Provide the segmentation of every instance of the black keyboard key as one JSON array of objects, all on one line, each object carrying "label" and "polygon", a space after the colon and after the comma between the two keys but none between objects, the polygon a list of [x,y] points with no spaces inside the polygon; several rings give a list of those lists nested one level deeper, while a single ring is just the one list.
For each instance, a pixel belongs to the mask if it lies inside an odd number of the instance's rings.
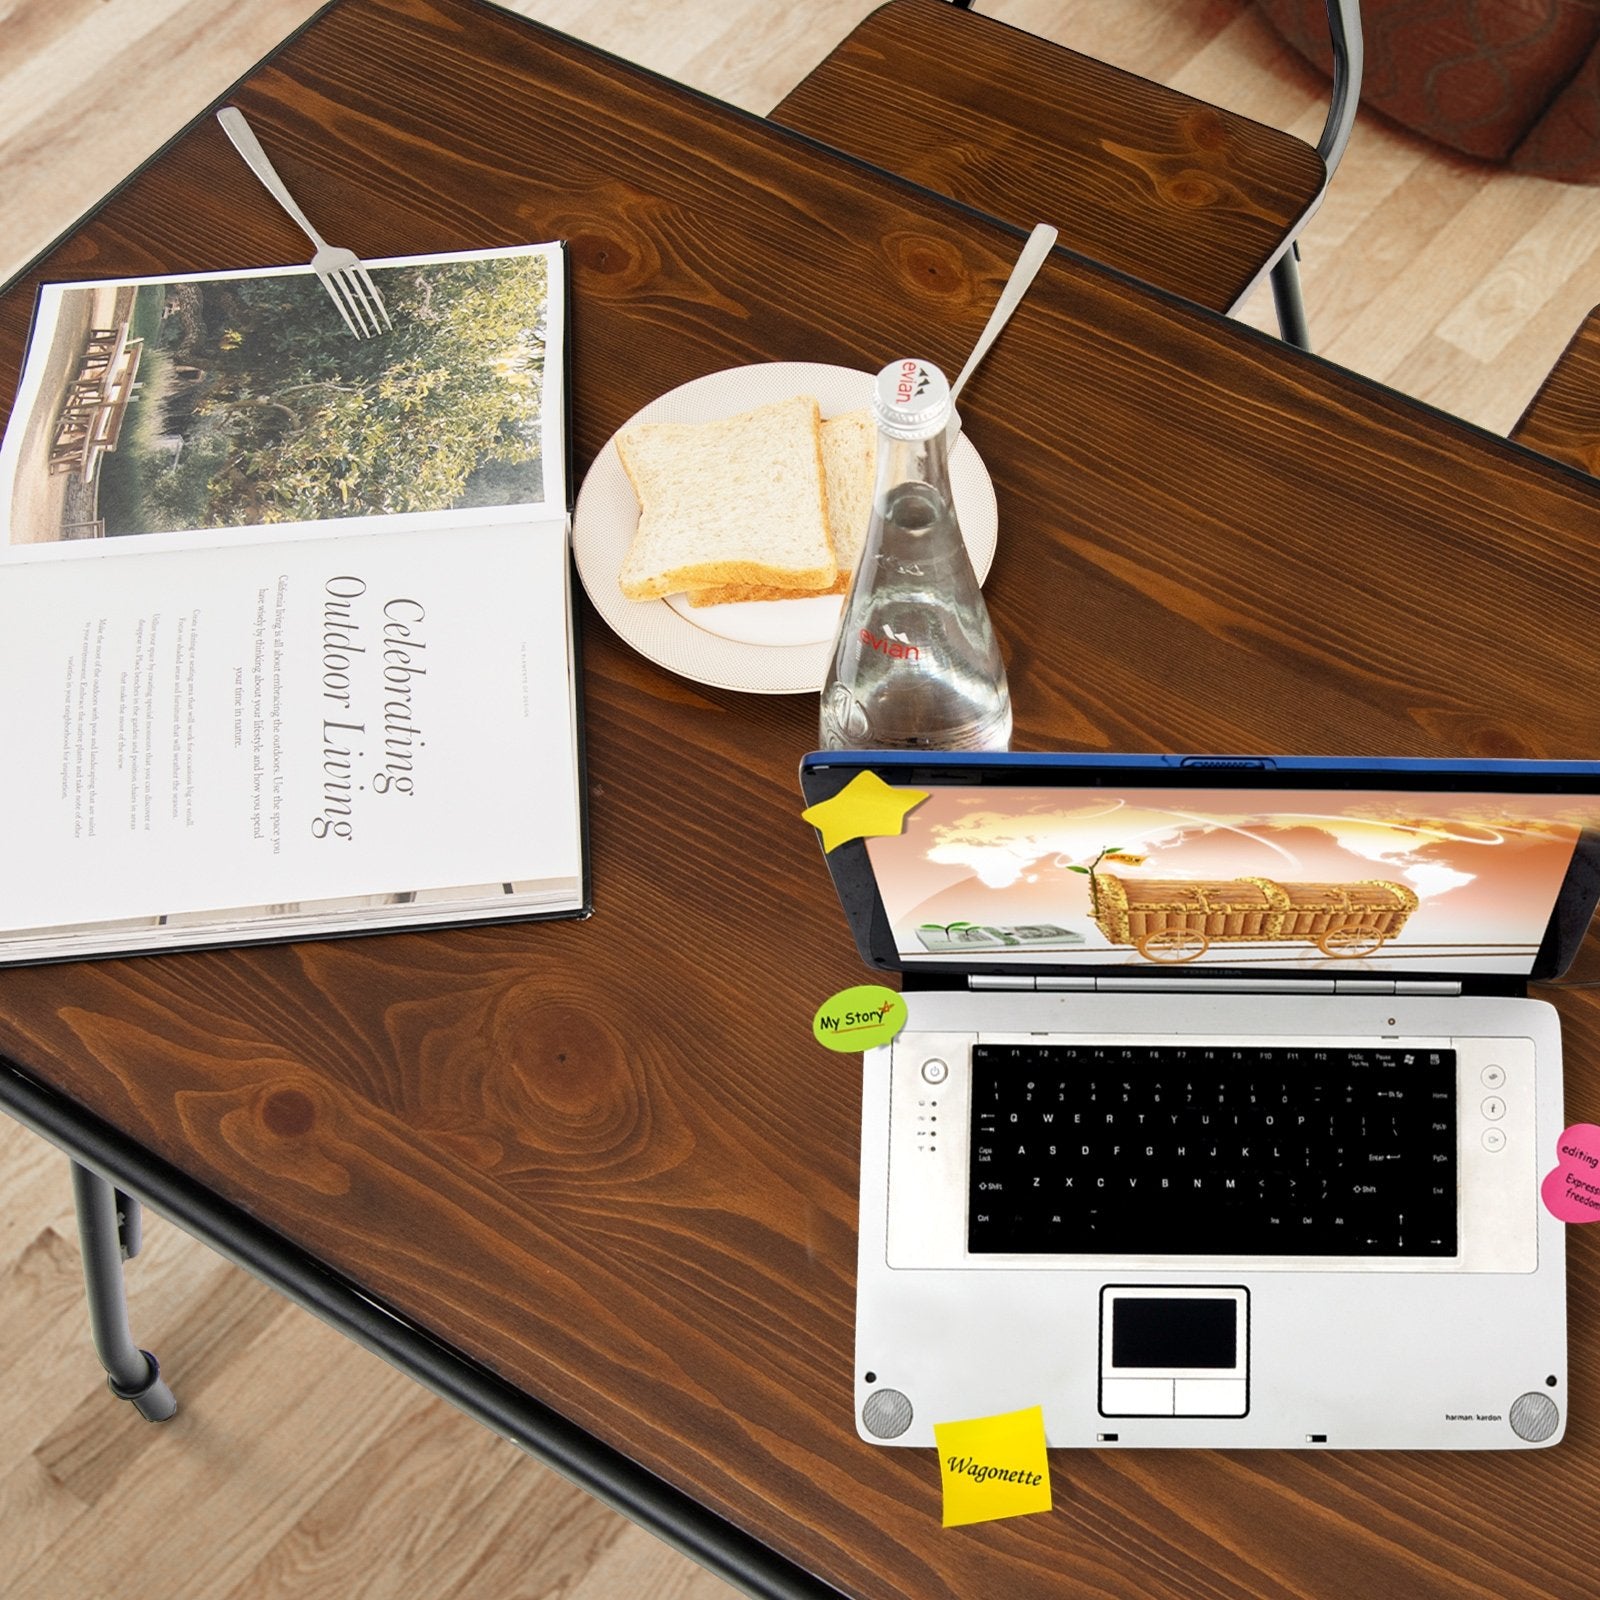
[{"label": "black keyboard key", "polygon": [[1310,1255],[1448,1256],[1456,1252],[1454,1052],[1405,1053],[1385,1050],[1277,1050],[1253,1047],[1026,1045],[974,1048],[969,1249],[975,1253],[1117,1253],[1203,1255]]}]

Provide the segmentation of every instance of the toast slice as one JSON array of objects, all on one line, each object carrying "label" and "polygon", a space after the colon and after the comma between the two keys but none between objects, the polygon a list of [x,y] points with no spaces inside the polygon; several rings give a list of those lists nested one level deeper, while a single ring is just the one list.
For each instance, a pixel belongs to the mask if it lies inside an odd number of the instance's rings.
[{"label": "toast slice", "polygon": [[[870,519],[876,462],[876,430],[869,411],[863,408],[821,422],[821,450],[830,532],[838,564],[837,576],[824,593],[843,593],[848,590]],[[774,585],[721,584],[692,590],[688,597],[692,606],[812,597],[819,591]]]},{"label": "toast slice", "polygon": [[797,395],[715,423],[640,423],[618,435],[618,453],[641,505],[638,529],[620,572],[620,588],[629,600],[650,600],[675,592],[720,585],[768,586],[801,593],[821,593],[836,581],[838,566],[830,536],[824,492],[818,405],[813,397]]}]

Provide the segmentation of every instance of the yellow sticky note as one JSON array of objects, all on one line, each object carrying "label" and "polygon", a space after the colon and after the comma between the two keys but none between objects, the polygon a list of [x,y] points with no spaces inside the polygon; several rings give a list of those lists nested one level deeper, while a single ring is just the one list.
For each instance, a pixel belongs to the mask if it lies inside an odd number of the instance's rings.
[{"label": "yellow sticky note", "polygon": [[809,807],[800,815],[822,833],[825,854],[853,839],[877,836],[897,836],[903,832],[906,814],[929,797],[930,792],[889,786],[872,771],[862,771],[832,798]]},{"label": "yellow sticky note", "polygon": [[943,1487],[943,1526],[950,1527],[1051,1510],[1052,1500],[1041,1406],[971,1420],[933,1424]]}]

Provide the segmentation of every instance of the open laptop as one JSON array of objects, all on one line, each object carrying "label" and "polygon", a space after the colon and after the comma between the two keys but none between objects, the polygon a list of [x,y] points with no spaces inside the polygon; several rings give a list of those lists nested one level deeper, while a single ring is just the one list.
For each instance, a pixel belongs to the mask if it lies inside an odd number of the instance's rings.
[{"label": "open laptop", "polygon": [[867,773],[898,791],[887,832],[838,844],[826,856],[860,951],[872,967],[903,974],[909,1017],[897,1038],[865,1055],[855,1393],[858,1432],[870,1442],[931,1447],[934,1423],[1041,1405],[1051,1447],[1528,1448],[1559,1441],[1567,1412],[1563,1228],[1539,1199],[1564,1123],[1559,1019],[1525,985],[1563,972],[1584,936],[1600,889],[1600,764],[835,752],[805,758],[801,786],[813,806]]}]

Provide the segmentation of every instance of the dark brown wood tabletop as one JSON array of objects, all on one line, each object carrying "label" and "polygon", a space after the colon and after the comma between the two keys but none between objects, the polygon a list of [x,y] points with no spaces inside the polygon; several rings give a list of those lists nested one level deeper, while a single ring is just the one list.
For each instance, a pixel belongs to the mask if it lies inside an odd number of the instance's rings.
[{"label": "dark brown wood tabletop", "polygon": [[[0,971],[0,1051],[456,1347],[845,1592],[866,1597],[1592,1596],[1585,1550],[1600,1511],[1600,1230],[1574,1228],[1569,1244],[1572,1353],[1568,1436],[1553,1452],[1433,1454],[1055,1452],[1052,1513],[943,1532],[933,1452],[872,1448],[857,1439],[850,1410],[860,1064],[814,1044],[809,1019],[822,998],[864,977],[798,796],[795,766],[816,737],[814,696],[750,697],[675,678],[621,644],[586,604],[580,614],[595,914],[589,919]],[[964,424],[996,482],[1001,540],[987,595],[1008,658],[1018,748],[1591,758],[1600,693],[1600,483],[1260,336],[1057,252],[961,400]],[[871,370],[905,353],[960,367],[1023,240],[1012,230],[473,0],[340,0],[235,93],[305,210],[365,257],[566,239],[572,278],[571,414],[578,474],[634,410],[687,378],[744,363],[805,358]],[[0,405],[11,403],[38,280],[304,262],[307,246],[207,118],[178,139],[0,299]],[[1600,1120],[1600,1007],[1582,990],[1554,995],[1566,1024],[1569,1120]],[[1575,977],[1600,978],[1592,948]]]},{"label": "dark brown wood tabletop", "polygon": [[1510,435],[1527,446],[1589,473],[1600,473],[1600,307],[1594,308],[1584,320]]},{"label": "dark brown wood tabletop", "polygon": [[1314,148],[1299,138],[1200,101],[983,14],[936,0],[889,0],[861,22],[772,112],[773,119],[831,146],[1016,225],[1053,224],[1067,247],[1217,311],[1232,307],[1264,270],[1325,185],[1325,166]]}]

